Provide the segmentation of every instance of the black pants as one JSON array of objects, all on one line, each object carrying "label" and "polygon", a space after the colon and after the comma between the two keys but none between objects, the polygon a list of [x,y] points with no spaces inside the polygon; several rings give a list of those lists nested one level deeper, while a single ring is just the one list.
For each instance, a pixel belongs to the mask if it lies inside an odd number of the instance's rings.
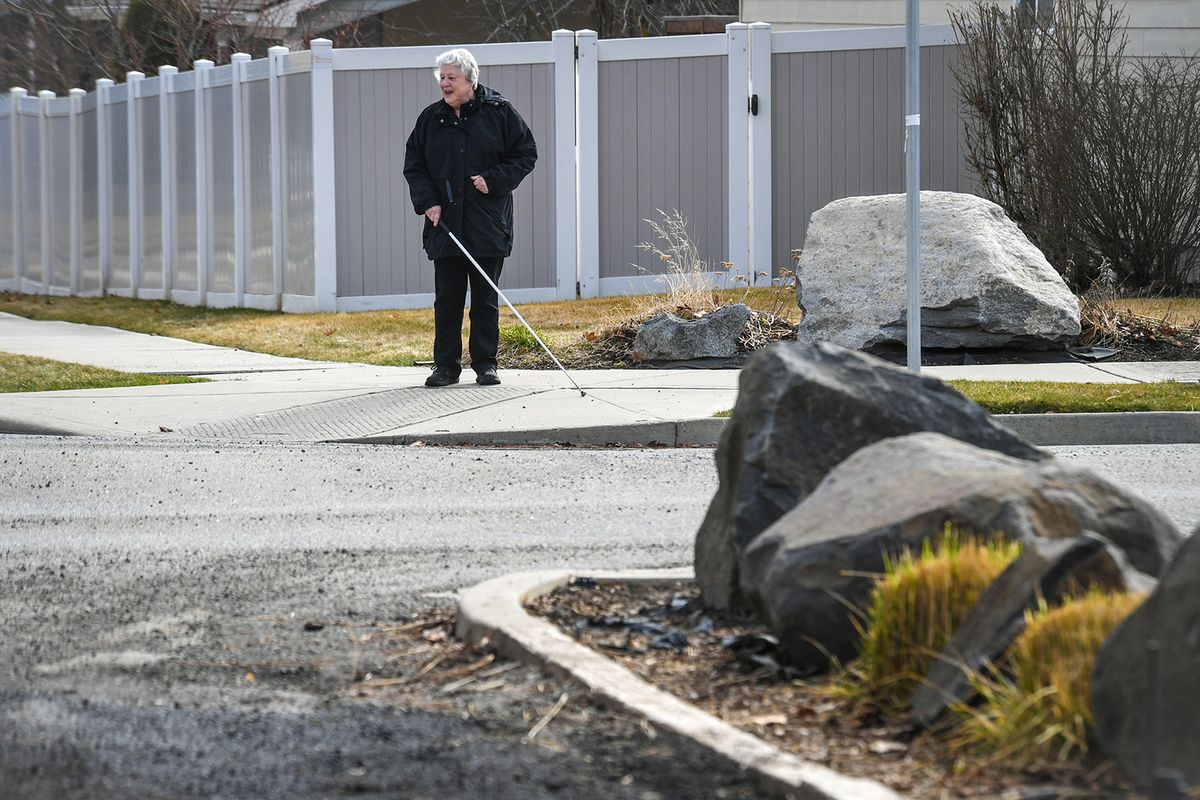
[{"label": "black pants", "polygon": [[[498,298],[496,293],[465,257],[435,259],[435,330],[434,357],[435,367],[456,375],[461,372],[462,344],[461,332],[467,287],[469,283],[471,294],[469,349],[472,366],[477,372],[485,367],[497,367],[498,333]],[[503,267],[503,257],[476,259],[493,281],[498,281]]]}]

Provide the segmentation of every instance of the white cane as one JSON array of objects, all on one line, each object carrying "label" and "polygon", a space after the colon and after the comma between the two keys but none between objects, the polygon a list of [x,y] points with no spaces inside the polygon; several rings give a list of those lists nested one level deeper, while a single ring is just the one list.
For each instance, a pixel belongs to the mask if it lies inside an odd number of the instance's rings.
[{"label": "white cane", "polygon": [[557,367],[568,379],[580,393],[583,398],[586,394],[571,376],[534,330],[503,293],[492,279],[465,247],[453,232],[441,220],[440,225],[480,274],[531,334]]}]

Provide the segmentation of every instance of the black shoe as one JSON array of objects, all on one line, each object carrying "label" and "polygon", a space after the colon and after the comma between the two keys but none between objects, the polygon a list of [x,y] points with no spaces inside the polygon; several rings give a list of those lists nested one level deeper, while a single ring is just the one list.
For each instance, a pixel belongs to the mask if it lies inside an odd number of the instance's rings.
[{"label": "black shoe", "polygon": [[478,371],[477,374],[476,383],[483,386],[499,385],[501,381],[498,375],[495,367],[488,366]]},{"label": "black shoe", "polygon": [[442,387],[458,383],[459,381],[459,375],[444,369],[438,368],[425,380],[425,387]]}]

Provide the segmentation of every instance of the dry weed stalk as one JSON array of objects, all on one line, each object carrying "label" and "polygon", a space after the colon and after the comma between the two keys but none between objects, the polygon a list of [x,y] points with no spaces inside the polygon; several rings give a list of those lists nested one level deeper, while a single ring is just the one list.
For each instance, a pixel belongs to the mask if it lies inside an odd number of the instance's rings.
[{"label": "dry weed stalk", "polygon": [[[667,288],[667,300],[658,295],[650,296],[650,307],[646,310],[656,313],[666,310],[686,318],[690,318],[714,311],[724,305],[716,291],[743,286],[748,293],[749,286],[745,277],[739,274],[729,277],[734,266],[732,262],[722,261],[714,268],[708,260],[702,258],[699,250],[688,229],[688,219],[676,208],[669,213],[656,208],[663,221],[644,219],[661,243],[643,242],[637,245],[637,249],[650,253],[664,263],[666,270],[659,278]],[[716,281],[712,276],[722,276]]]}]

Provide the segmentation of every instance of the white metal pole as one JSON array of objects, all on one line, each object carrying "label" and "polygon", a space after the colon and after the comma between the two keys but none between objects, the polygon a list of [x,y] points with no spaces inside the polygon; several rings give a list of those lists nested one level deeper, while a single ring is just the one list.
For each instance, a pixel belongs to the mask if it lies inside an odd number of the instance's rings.
[{"label": "white metal pole", "polygon": [[74,88],[69,91],[70,124],[69,133],[70,145],[69,167],[70,193],[70,281],[69,290],[72,295],[79,294],[82,288],[82,225],[83,221],[82,184],[82,136],[80,115],[82,99],[87,93],[84,89]]},{"label": "white metal pole", "polygon": [[281,311],[284,282],[285,258],[285,232],[284,223],[286,217],[284,183],[285,177],[283,155],[285,123],[281,80],[286,64],[286,59],[290,51],[287,47],[275,46],[268,49],[269,63],[270,158],[272,245],[272,261],[273,287],[275,308]]},{"label": "white metal pole", "polygon": [[51,169],[51,139],[49,131],[49,104],[56,96],[53,91],[43,90],[38,92],[40,103],[39,113],[40,167],[40,201],[41,217],[40,221],[42,264],[41,292],[45,295],[49,293],[53,268],[53,257],[51,217],[52,209],[50,199],[51,183],[50,179]]},{"label": "white metal pole", "polygon": [[921,329],[920,198],[920,102],[919,85],[920,55],[919,44],[920,0],[907,0],[906,39],[906,149],[907,275],[907,366],[914,372],[921,372]]},{"label": "white metal pole", "polygon": [[234,278],[235,306],[243,307],[249,256],[248,247],[249,232],[246,196],[246,170],[244,140],[244,99],[245,64],[252,58],[248,53],[236,53],[231,56],[232,80],[231,88],[233,145],[232,149],[234,204]]},{"label": "white metal pole", "polygon": [[177,207],[175,165],[176,165],[174,120],[171,112],[171,99],[177,67],[164,65],[159,68],[159,131],[161,231],[162,241],[162,283],[164,299],[171,300],[176,258]]},{"label": "white metal pole", "polygon": [[127,151],[129,226],[129,256],[130,296],[136,298],[141,283],[143,222],[142,215],[142,186],[140,118],[137,100],[139,83],[145,78],[143,73],[136,71],[127,72]]},{"label": "white metal pole", "polygon": [[207,95],[210,71],[213,66],[212,60],[202,59],[194,62],[195,80],[194,107],[196,198],[197,276],[198,305],[207,305],[207,293],[212,265],[212,253],[210,211],[211,205],[210,192],[208,146],[208,99]]},{"label": "white metal pole", "polygon": [[114,82],[110,79],[103,78],[96,81],[97,97],[96,121],[97,127],[97,160],[98,256],[100,292],[103,296],[108,292],[111,270],[112,224],[112,176],[110,120],[111,116],[110,101],[110,92]]},{"label": "white metal pole", "polygon": [[318,311],[335,311],[337,306],[336,189],[334,151],[333,67],[334,54],[331,41],[327,39],[315,39],[310,42],[311,47],[313,195],[314,237],[314,282],[315,304]]},{"label": "white metal pole", "polygon": [[10,88],[13,111],[13,129],[10,149],[13,167],[12,174],[12,241],[14,261],[14,278],[16,292],[24,292],[23,284],[24,278],[24,245],[23,228],[24,222],[22,174],[23,169],[22,136],[22,127],[20,111],[21,99],[27,96],[27,90],[19,87]]},{"label": "white metal pole", "polygon": [[585,392],[571,376],[532,327],[499,288],[491,277],[465,247],[454,233],[454,232],[443,225],[445,231],[457,246],[497,295],[525,327],[555,364],[582,395],[586,396]]}]

